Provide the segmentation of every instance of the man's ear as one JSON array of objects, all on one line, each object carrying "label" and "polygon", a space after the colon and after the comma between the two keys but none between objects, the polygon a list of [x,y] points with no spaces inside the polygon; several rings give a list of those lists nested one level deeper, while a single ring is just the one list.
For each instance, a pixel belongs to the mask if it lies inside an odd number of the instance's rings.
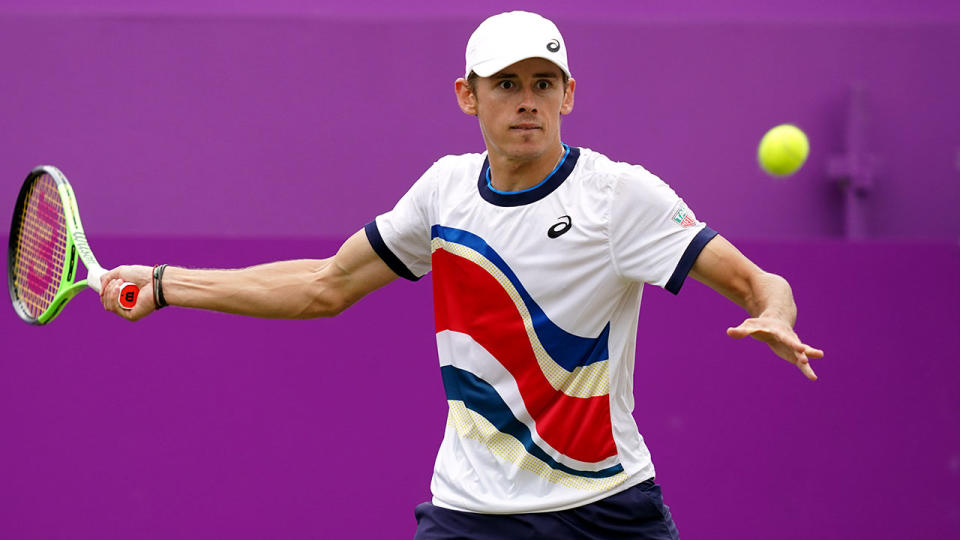
[{"label": "man's ear", "polygon": [[560,113],[566,115],[573,111],[574,99],[575,79],[570,78],[567,83],[562,104],[561,105]]},{"label": "man's ear", "polygon": [[458,78],[455,83],[455,88],[458,104],[464,113],[471,116],[477,116],[477,96],[465,78]]}]

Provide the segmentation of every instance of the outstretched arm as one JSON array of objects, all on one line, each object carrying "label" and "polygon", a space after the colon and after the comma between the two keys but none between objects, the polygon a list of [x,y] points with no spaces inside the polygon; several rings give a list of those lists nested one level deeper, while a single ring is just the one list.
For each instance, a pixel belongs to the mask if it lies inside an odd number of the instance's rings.
[{"label": "outstretched arm", "polygon": [[[276,262],[237,270],[204,270],[168,267],[163,275],[161,287],[167,304],[266,318],[285,318],[296,319],[335,316],[367,294],[389,283],[398,276],[378,257],[362,230],[350,237],[333,257],[320,260],[296,260]],[[131,320],[138,320],[154,311],[152,268],[144,266],[122,266],[107,272],[101,279],[104,308]],[[116,302],[122,281],[131,281],[142,289],[136,305],[131,311],[120,309]]]},{"label": "outstretched arm", "polygon": [[809,380],[818,379],[808,361],[812,358],[822,358],[824,353],[802,342],[792,328],[796,320],[797,310],[789,283],[780,276],[765,272],[747,258],[729,242],[718,235],[706,245],[692,268],[690,275],[744,308],[751,316],[736,327],[727,329],[727,335],[737,339],[750,336],[769,345],[777,355],[798,367]]}]

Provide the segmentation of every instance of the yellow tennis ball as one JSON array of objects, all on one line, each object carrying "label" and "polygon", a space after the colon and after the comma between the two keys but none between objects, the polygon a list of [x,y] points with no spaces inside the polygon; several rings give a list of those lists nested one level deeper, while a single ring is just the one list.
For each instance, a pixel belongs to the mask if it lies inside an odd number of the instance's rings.
[{"label": "yellow tennis ball", "polygon": [[771,129],[762,137],[757,151],[760,167],[769,174],[774,176],[783,177],[793,174],[803,165],[809,154],[809,141],[804,132],[792,124],[781,124]]}]

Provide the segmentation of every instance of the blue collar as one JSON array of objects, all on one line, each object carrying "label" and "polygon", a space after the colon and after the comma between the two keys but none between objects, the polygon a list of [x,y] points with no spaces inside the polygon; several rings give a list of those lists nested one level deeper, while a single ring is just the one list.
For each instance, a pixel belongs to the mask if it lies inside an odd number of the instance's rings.
[{"label": "blue collar", "polygon": [[580,148],[570,147],[564,144],[565,153],[556,167],[544,180],[532,187],[513,192],[505,192],[497,190],[491,186],[489,168],[489,158],[485,158],[480,173],[478,181],[478,189],[481,196],[487,201],[497,206],[510,207],[526,205],[544,198],[560,186],[572,172],[578,160],[580,153]]}]

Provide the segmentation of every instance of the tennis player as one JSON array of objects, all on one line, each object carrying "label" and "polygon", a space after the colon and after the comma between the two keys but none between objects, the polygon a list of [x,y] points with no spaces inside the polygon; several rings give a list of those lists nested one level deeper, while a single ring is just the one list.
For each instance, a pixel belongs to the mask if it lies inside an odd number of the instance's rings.
[{"label": "tennis player", "polygon": [[[465,114],[477,117],[486,147],[485,153],[445,156],[432,165],[397,204],[348,239],[334,256],[326,259],[277,262],[239,270],[199,270],[176,267],[122,266],[103,276],[104,308],[136,321],[167,304],[261,317],[305,318],[335,316],[367,294],[401,277],[414,281],[433,271],[438,352],[450,412],[431,483],[433,499],[416,507],[417,539],[677,539],[676,528],[656,482],[652,461],[632,415],[635,347],[641,291],[646,283],[677,293],[689,275],[746,309],[750,316],[727,334],[758,339],[813,381],[817,378],[809,362],[824,353],[803,343],[793,330],[797,310],[787,281],[764,271],[702,222],[668,185],[640,166],[614,162],[598,152],[562,143],[560,117],[573,111],[575,87],[563,38],[553,22],[533,13],[509,12],[485,19],[468,40],[464,76],[455,81],[456,99]],[[121,281],[137,283],[143,291],[133,311],[121,310],[115,301]]]}]

